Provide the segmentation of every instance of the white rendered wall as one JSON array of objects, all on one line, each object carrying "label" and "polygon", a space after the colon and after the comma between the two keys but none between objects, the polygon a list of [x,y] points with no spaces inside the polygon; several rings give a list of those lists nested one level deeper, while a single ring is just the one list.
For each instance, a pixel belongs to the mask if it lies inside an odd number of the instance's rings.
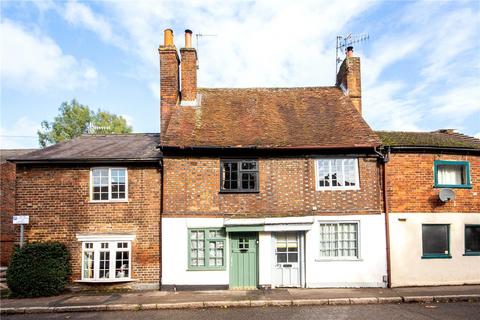
[{"label": "white rendered wall", "polygon": [[[480,256],[465,256],[464,237],[465,224],[480,224],[480,213],[389,213],[392,279],[392,286],[450,285],[461,284],[480,284]],[[450,224],[450,245],[451,259],[422,259],[422,224],[438,224]]]},{"label": "white rendered wall", "polygon": [[162,285],[229,285],[229,268],[228,264],[229,258],[229,243],[228,238],[225,244],[225,261],[227,264],[226,269],[221,271],[188,271],[188,228],[200,228],[223,227],[223,218],[162,218]]},{"label": "white rendered wall", "polygon": [[[384,287],[383,278],[386,272],[385,236],[384,215],[378,215],[323,216],[314,217],[311,230],[305,231],[305,279],[307,287]],[[198,228],[223,227],[224,220],[220,218],[162,218],[162,285],[229,285],[229,250],[230,246],[228,238],[226,244],[226,271],[188,271],[188,228]],[[360,253],[360,259],[352,261],[319,260],[319,221],[359,221]],[[259,285],[271,285],[274,249],[271,232],[259,232]]]},{"label": "white rendered wall", "polygon": [[[315,221],[311,230],[306,232],[306,244],[305,248],[306,254],[306,288],[327,287],[385,287],[386,283],[383,282],[383,278],[386,274],[386,252],[385,229],[385,222],[383,213],[376,215],[359,215],[337,216],[316,216]],[[319,244],[320,222],[326,222],[329,221],[355,221],[359,222],[359,240],[360,256],[358,260],[344,261],[346,260],[324,260],[319,258]]]}]

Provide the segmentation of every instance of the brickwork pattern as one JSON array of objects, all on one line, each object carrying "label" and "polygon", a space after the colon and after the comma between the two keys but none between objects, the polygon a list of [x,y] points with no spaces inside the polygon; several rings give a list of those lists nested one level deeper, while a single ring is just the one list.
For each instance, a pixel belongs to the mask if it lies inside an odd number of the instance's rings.
[{"label": "brickwork pattern", "polygon": [[[389,207],[391,212],[403,212],[407,213],[424,212],[459,212],[466,213],[473,212],[480,213],[480,197],[478,194],[480,187],[480,156],[433,154],[405,153],[392,153],[387,166],[388,187],[387,191]],[[434,187],[434,160],[450,160],[469,161],[472,189],[453,189],[456,195],[456,199],[445,203],[439,200],[438,196],[440,189]]]},{"label": "brickwork pattern", "polygon": [[110,203],[93,203],[89,201],[89,187],[90,167],[73,167],[34,167],[18,166],[17,171],[17,211],[30,216],[30,223],[26,229],[26,241],[59,241],[66,244],[71,254],[72,280],[81,280],[81,244],[76,238],[76,233],[134,233],[137,237],[132,243],[132,278],[144,283],[159,282],[160,270],[160,173],[158,168],[145,166],[136,166],[128,167],[128,202]]},{"label": "brickwork pattern", "polygon": [[178,104],[180,88],[179,67],[179,63],[180,63],[177,52],[175,47],[165,47],[161,46],[159,49],[160,59],[160,94],[161,116],[161,133],[163,134],[168,126],[169,121],[174,107]]},{"label": "brickwork pattern", "polygon": [[193,48],[180,48],[181,58],[181,99],[184,101],[192,101],[196,100],[197,90],[197,59],[196,50]]},{"label": "brickwork pattern", "polygon": [[256,193],[220,193],[220,158],[164,158],[165,173],[164,182],[165,203],[164,215],[202,215],[244,217],[265,216],[290,216],[344,214],[377,214],[383,212],[383,208],[380,169],[376,159],[370,158],[363,158],[359,160],[360,184],[360,190],[336,191],[315,191],[315,163],[313,158],[259,158],[259,169],[260,191]]},{"label": "brickwork pattern", "polygon": [[356,108],[360,113],[362,112],[361,93],[361,74],[360,57],[351,57],[345,59],[341,66],[337,75],[337,85],[343,84],[344,88],[348,89],[348,94],[352,102]]},{"label": "brickwork pattern", "polygon": [[1,232],[0,239],[0,266],[8,266],[14,247],[15,233],[15,227],[13,226],[12,219],[15,212],[15,181],[16,169],[15,164],[8,162],[0,163],[0,224],[1,222],[0,231]]}]

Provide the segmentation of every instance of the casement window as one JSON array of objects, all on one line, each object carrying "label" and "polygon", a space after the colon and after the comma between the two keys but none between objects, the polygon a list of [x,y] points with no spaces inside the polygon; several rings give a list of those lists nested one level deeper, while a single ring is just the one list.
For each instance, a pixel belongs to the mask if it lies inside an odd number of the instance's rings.
[{"label": "casement window", "polygon": [[465,228],[465,255],[480,255],[480,225],[466,225]]},{"label": "casement window", "polygon": [[320,259],[359,259],[359,222],[333,222],[323,223],[320,223],[320,249],[319,253]]},{"label": "casement window", "polygon": [[126,236],[117,236],[113,238],[110,236],[101,237],[93,236],[76,236],[82,243],[82,281],[93,282],[104,282],[127,281],[131,280],[131,242],[135,236],[128,235]]},{"label": "casement window", "polygon": [[359,189],[358,159],[352,158],[339,158],[335,159],[318,159],[315,161],[316,173],[316,190],[344,190]]},{"label": "casement window", "polygon": [[189,241],[188,264],[189,270],[224,270],[226,265],[225,260],[225,231],[222,229],[215,229],[189,229],[188,232]]},{"label": "casement window", "polygon": [[259,183],[258,160],[241,160],[223,159],[221,162],[221,191],[226,192],[257,192],[259,189]]},{"label": "casement window", "polygon": [[422,247],[423,252],[422,259],[447,258],[451,258],[450,250],[449,235],[450,228],[448,224],[422,224]]},{"label": "casement window", "polygon": [[91,201],[95,202],[108,201],[127,201],[128,197],[128,176],[126,168],[93,168],[91,171],[90,185]]},{"label": "casement window", "polygon": [[470,167],[468,161],[454,161],[436,160],[434,163],[434,186],[438,188],[471,188],[470,179]]}]

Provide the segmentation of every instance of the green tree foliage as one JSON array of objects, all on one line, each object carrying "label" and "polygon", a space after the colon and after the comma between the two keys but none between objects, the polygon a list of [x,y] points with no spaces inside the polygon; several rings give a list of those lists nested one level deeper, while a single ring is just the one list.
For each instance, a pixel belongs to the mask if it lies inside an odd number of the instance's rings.
[{"label": "green tree foliage", "polygon": [[74,99],[69,103],[64,101],[59,108],[59,115],[55,117],[53,122],[42,121],[41,125],[42,129],[37,132],[41,148],[46,146],[71,139],[87,133],[99,134],[120,133],[128,133],[132,132],[132,127],[127,125],[126,119],[122,117],[99,109],[97,112],[93,111],[86,105],[82,105]]},{"label": "green tree foliage", "polygon": [[65,246],[58,242],[36,242],[38,243],[27,244],[22,248],[17,248],[14,252],[9,266],[8,266],[6,278],[12,297],[32,297],[58,295],[64,290],[67,283],[70,272],[69,263],[69,255]]}]

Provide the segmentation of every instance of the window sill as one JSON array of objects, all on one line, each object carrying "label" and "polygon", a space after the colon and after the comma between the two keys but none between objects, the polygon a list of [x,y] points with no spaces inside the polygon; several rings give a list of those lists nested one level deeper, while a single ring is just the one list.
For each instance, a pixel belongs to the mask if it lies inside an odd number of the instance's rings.
[{"label": "window sill", "polygon": [[90,200],[89,203],[100,203],[98,204],[105,203],[127,203],[129,202],[128,199],[124,199],[126,200]]},{"label": "window sill", "polygon": [[226,267],[216,268],[203,267],[201,268],[187,268],[187,271],[226,271]]},{"label": "window sill", "polygon": [[319,258],[315,259],[315,262],[360,262],[364,260],[360,258],[325,258],[327,259],[322,258]]},{"label": "window sill", "polygon": [[261,192],[259,190],[253,191],[231,191],[223,190],[218,192],[220,193],[218,194],[257,194]]},{"label": "window sill", "polygon": [[139,280],[135,279],[131,279],[130,278],[126,279],[100,279],[102,280],[96,279],[90,279],[76,280],[73,282],[80,283],[115,283],[132,282],[136,282]]},{"label": "window sill", "polygon": [[464,256],[480,256],[480,252],[467,252],[462,255]]},{"label": "window sill", "polygon": [[461,189],[472,189],[472,186],[470,185],[435,185],[432,187],[437,188],[444,188]]},{"label": "window sill", "polygon": [[319,192],[328,191],[359,191],[360,189],[359,187],[353,188],[323,188],[317,187],[316,191],[321,191]]},{"label": "window sill", "polygon": [[422,256],[421,259],[450,259],[453,257],[450,255],[430,255],[426,256]]}]

